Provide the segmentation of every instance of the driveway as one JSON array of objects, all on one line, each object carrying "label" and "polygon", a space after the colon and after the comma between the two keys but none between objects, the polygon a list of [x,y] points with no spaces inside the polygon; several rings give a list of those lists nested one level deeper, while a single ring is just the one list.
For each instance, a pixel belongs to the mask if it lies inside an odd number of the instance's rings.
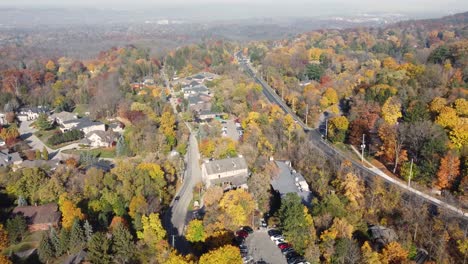
[{"label": "driveway", "polygon": [[231,138],[232,139],[237,142],[239,139],[239,133],[236,127],[235,123],[233,119],[229,119],[228,121],[227,119],[225,124],[222,124],[222,126],[227,128],[227,136]]},{"label": "driveway", "polygon": [[251,255],[255,261],[263,260],[271,264],[287,264],[286,258],[282,254],[280,249],[276,246],[275,242],[271,241],[266,229],[260,229],[262,230],[257,230],[247,238],[246,243],[248,249],[249,255]]}]

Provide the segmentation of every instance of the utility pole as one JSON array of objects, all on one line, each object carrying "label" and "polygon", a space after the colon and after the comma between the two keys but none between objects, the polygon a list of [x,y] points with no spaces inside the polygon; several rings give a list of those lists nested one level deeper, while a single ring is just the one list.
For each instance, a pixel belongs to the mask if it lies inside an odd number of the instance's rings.
[{"label": "utility pole", "polygon": [[408,187],[410,187],[410,186],[412,175],[413,160],[414,159],[411,159],[410,170],[410,172],[408,180]]},{"label": "utility pole", "polygon": [[305,121],[306,126],[308,126],[308,116],[309,108],[309,104],[306,105]]},{"label": "utility pole", "polygon": [[328,136],[328,118],[326,118],[326,122],[325,126],[326,124],[325,131],[325,140],[327,140]]},{"label": "utility pole", "polygon": [[172,247],[175,248],[175,235],[172,235]]},{"label": "utility pole", "polygon": [[362,143],[360,147],[361,147],[361,161],[363,164],[364,157],[363,159],[364,154],[365,146],[366,148],[365,141],[365,134],[363,134],[362,137]]}]

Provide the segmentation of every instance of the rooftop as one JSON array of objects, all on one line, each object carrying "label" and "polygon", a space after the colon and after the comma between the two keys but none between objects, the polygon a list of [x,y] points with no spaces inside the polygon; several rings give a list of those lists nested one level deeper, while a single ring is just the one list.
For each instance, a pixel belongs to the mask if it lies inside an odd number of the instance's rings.
[{"label": "rooftop", "polygon": [[0,167],[6,167],[16,162],[22,161],[23,160],[19,154],[18,152],[9,153],[9,151],[7,150],[0,150]]},{"label": "rooftop", "polygon": [[209,175],[228,172],[232,171],[239,170],[247,169],[247,164],[244,158],[242,157],[238,157],[234,158],[227,158],[229,159],[216,160],[210,161],[204,164],[206,168],[207,174]]},{"label": "rooftop", "polygon": [[279,170],[278,175],[273,177],[272,176],[271,184],[274,190],[280,193],[281,197],[282,196],[288,193],[297,193],[302,199],[305,204],[310,204],[312,198],[312,194],[309,189],[309,187],[304,178],[300,173],[295,171],[292,167],[290,161],[274,161]]},{"label": "rooftop", "polygon": [[14,208],[13,214],[20,214],[27,218],[28,224],[42,224],[57,223],[60,219],[61,214],[58,210],[58,205],[53,203],[39,206],[23,206]]},{"label": "rooftop", "polygon": [[63,111],[61,112],[52,114],[49,118],[52,119],[60,119],[61,122],[67,122],[71,120],[77,119],[77,118],[76,114],[69,112]]}]

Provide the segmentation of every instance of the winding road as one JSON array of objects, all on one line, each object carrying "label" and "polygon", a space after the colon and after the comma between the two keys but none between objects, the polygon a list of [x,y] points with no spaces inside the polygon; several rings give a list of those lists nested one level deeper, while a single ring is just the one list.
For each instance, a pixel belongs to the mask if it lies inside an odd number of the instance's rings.
[{"label": "winding road", "polygon": [[263,93],[270,102],[279,105],[284,111],[286,113],[290,114],[303,129],[309,134],[309,138],[313,145],[322,150],[325,155],[332,158],[338,158],[342,160],[350,160],[353,164],[354,167],[358,169],[367,181],[373,177],[381,177],[384,181],[397,186],[410,194],[415,195],[438,207],[443,208],[468,221],[468,213],[459,208],[447,203],[427,194],[408,186],[404,183],[386,174],[382,171],[375,167],[368,168],[361,163],[350,157],[337,149],[324,140],[318,131],[307,126],[304,123],[286,104],[264,80],[258,77],[253,68],[247,61],[248,60],[241,56],[241,52],[237,52],[236,56],[242,68],[258,83],[262,86]]}]

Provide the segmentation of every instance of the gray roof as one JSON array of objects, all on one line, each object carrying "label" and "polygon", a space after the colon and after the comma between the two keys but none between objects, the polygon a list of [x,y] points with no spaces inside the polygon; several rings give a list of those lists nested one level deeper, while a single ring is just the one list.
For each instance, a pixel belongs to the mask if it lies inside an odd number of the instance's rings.
[{"label": "gray roof", "polygon": [[55,169],[60,163],[60,161],[58,160],[47,160],[49,161],[43,160],[26,160],[21,163],[21,168],[29,168],[44,167],[48,167],[51,169]]},{"label": "gray roof", "polygon": [[52,119],[59,119],[63,122],[67,122],[71,120],[77,119],[77,118],[76,114],[69,112],[63,111],[61,112],[52,114],[49,118]]},{"label": "gray roof", "polygon": [[61,214],[58,208],[57,204],[52,203],[44,205],[36,206],[27,206],[17,207],[13,209],[13,214],[20,214],[27,218],[28,224],[58,224]]},{"label": "gray roof", "polygon": [[214,185],[223,183],[224,182],[229,182],[233,185],[239,186],[247,183],[248,174],[239,174],[237,175],[226,177],[216,179],[212,179],[210,180],[211,184],[215,184]]},{"label": "gray roof", "polygon": [[19,154],[18,152],[10,153],[9,154],[8,150],[0,150],[0,167],[5,167],[10,165],[16,162],[21,161],[23,160]]},{"label": "gray roof", "polygon": [[198,85],[191,87],[187,86],[181,89],[185,92],[194,92],[198,93],[209,92],[209,90],[206,86],[202,85]]},{"label": "gray roof", "polygon": [[235,158],[231,158],[219,160],[215,160],[208,162],[204,164],[206,168],[207,174],[210,175],[219,173],[223,173],[235,170],[238,170],[247,169],[247,164],[244,158],[242,157],[237,157]]},{"label": "gray roof", "polygon": [[282,196],[288,193],[297,193],[302,199],[305,204],[310,204],[312,197],[312,193],[308,190],[301,190],[297,184],[299,182],[305,181],[304,177],[299,173],[292,169],[289,165],[289,161],[275,161],[276,166],[278,167],[279,171],[278,175],[272,177],[271,184],[274,190],[280,193],[281,197]]},{"label": "gray roof", "polygon": [[74,129],[80,130],[84,128],[93,126],[98,125],[103,125],[103,123],[98,121],[91,121],[89,118],[85,117],[77,120],[80,122],[77,125]]},{"label": "gray roof", "polygon": [[36,107],[24,107],[20,108],[18,112],[31,112],[40,114],[41,113],[49,113],[50,110],[49,107],[45,106],[38,106]]}]

